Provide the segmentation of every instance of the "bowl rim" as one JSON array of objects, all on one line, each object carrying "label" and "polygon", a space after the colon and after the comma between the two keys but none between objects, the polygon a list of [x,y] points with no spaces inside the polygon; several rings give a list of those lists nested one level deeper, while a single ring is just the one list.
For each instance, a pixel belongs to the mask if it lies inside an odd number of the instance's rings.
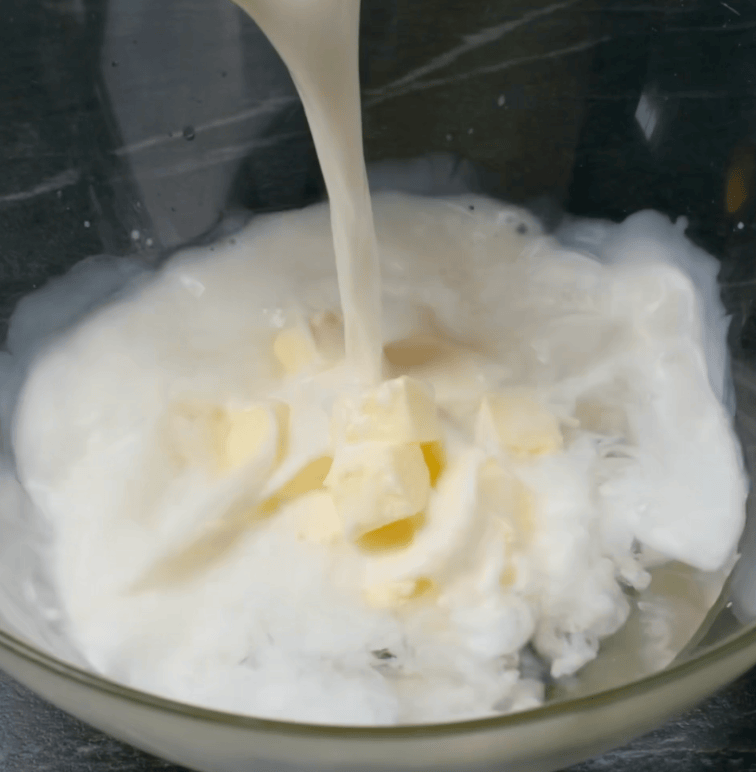
[{"label": "bowl rim", "polygon": [[[295,737],[315,736],[319,738],[338,737],[351,740],[388,739],[403,739],[441,736],[445,737],[487,732],[539,721],[606,706],[633,696],[639,696],[716,664],[756,644],[756,620],[738,632],[688,658],[632,682],[583,696],[556,701],[523,711],[496,716],[443,723],[408,724],[377,726],[320,724],[261,718],[192,705],[132,688],[59,659],[0,629],[0,649],[56,676],[73,681],[81,686],[161,712],[225,726]],[[756,651],[752,659],[756,664]]]}]

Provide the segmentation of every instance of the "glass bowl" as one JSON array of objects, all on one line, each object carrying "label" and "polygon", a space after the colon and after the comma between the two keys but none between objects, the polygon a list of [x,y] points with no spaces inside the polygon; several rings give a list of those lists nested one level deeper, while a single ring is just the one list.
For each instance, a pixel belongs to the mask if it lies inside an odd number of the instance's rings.
[{"label": "glass bowl", "polygon": [[[531,208],[551,227],[563,213],[618,220],[644,207],[689,219],[688,237],[720,259],[723,297],[731,317],[730,342],[739,431],[751,477],[756,445],[756,288],[754,176],[756,168],[756,9],[743,3],[659,0],[646,6],[595,0],[465,3],[448,0],[363,0],[362,57],[365,146],[375,186],[394,184],[423,193],[472,188]],[[323,197],[323,185],[305,119],[286,70],[259,30],[227,0],[138,2],[131,0],[74,0],[57,4],[31,0],[4,3],[3,55],[9,72],[0,91],[3,173],[0,183],[0,319],[3,337],[17,300],[89,255],[104,253],[149,263],[184,245],[214,238],[258,212],[294,208]],[[45,571],[39,560],[12,537],[27,524],[6,517],[0,551],[0,668],[63,709],[126,742],[192,768],[213,772],[318,768],[554,770],[622,743],[694,704],[756,663],[756,518],[750,505],[739,562],[710,612],[688,631],[674,661],[659,673],[641,673],[620,651],[601,660],[611,666],[540,708],[509,716],[454,724],[376,728],[323,727],[254,719],[190,707],[129,689],[87,672],[73,650],[55,658],[48,651],[63,644],[54,624],[39,625],[26,616],[19,575]]]}]

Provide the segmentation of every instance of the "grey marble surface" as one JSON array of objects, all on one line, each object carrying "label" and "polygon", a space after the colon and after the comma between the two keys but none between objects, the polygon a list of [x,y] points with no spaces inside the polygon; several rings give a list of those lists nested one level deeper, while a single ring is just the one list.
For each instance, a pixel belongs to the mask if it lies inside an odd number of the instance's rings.
[{"label": "grey marble surface", "polygon": [[[756,668],[707,701],[657,730],[623,747],[570,768],[566,772],[756,772]],[[165,772],[183,772],[182,768],[147,755],[104,735],[61,712],[0,672],[0,771],[5,772]]]}]

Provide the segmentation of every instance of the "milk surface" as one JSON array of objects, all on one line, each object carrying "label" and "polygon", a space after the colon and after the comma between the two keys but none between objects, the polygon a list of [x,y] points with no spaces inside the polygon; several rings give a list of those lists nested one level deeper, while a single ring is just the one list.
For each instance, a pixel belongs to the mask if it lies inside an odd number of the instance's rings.
[{"label": "milk surface", "polygon": [[[600,640],[621,628],[630,608],[624,589],[646,587],[649,566],[675,559],[707,572],[730,565],[742,525],[746,484],[728,413],[720,401],[725,374],[720,354],[727,325],[721,307],[707,303],[715,291],[715,262],[686,241],[681,228],[650,212],[603,230],[599,256],[561,246],[525,211],[472,195],[439,200],[385,192],[373,197],[381,267],[385,350],[376,407],[392,404],[386,384],[417,383],[428,391],[437,424],[391,429],[390,438],[362,440],[343,428],[351,409],[366,417],[365,386],[345,359],[328,205],[254,219],[244,230],[219,244],[178,254],[154,275],[133,277],[118,298],[38,350],[16,408],[14,446],[21,483],[55,530],[57,585],[75,644],[96,670],[135,687],[196,704],[253,715],[317,722],[363,725],[454,720],[531,707],[543,700],[543,685],[528,664],[533,650],[558,680],[595,658]],[[404,516],[401,502],[413,502],[401,448],[428,445],[433,436],[441,456],[419,520]],[[404,523],[391,535],[328,470],[349,469]],[[288,409],[283,454],[266,427],[275,423],[271,403]],[[596,233],[594,225],[563,234],[575,246]],[[698,290],[679,255],[698,268]],[[373,431],[364,421],[350,424],[352,433]],[[216,418],[227,444],[212,439]],[[291,340],[311,344],[301,357]],[[345,495],[353,509],[337,509]]]}]

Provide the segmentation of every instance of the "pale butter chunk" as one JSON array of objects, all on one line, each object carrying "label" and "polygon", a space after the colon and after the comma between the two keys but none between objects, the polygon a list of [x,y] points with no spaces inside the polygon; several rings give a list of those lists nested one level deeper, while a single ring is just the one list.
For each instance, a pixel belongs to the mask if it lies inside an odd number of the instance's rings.
[{"label": "pale butter chunk", "polygon": [[292,327],[281,331],[276,336],[273,343],[273,351],[276,358],[288,374],[296,374],[312,365],[317,360],[317,351],[314,343],[307,331],[300,327]]},{"label": "pale butter chunk", "polygon": [[206,403],[188,401],[174,405],[168,410],[164,420],[164,435],[169,453],[180,466],[199,466],[217,474],[227,474],[254,463],[260,463],[269,470],[282,459],[285,452],[289,415],[288,405],[279,401],[270,400],[241,408],[226,408]]},{"label": "pale butter chunk", "polygon": [[442,430],[432,393],[422,382],[406,376],[383,382],[377,387],[357,396],[340,400],[334,411],[334,434],[337,441],[352,443],[371,441],[398,443],[428,443],[442,439]]},{"label": "pale butter chunk", "polygon": [[216,439],[219,460],[222,468],[227,471],[233,471],[245,466],[262,455],[272,454],[273,463],[281,461],[286,449],[286,433],[289,413],[288,406],[282,402],[272,401],[266,404],[255,405],[248,408],[226,411],[224,420],[219,429]]},{"label": "pale butter chunk", "polygon": [[300,496],[285,504],[285,508],[281,515],[293,523],[295,533],[299,539],[312,543],[326,546],[335,544],[342,539],[342,524],[332,498],[326,490],[314,490]]},{"label": "pale butter chunk", "polygon": [[273,354],[288,375],[296,375],[320,363],[334,362],[343,356],[344,350],[343,324],[339,316],[333,312],[323,311],[315,314],[306,322],[299,322],[294,326],[283,329],[275,337],[273,343]]},{"label": "pale butter chunk", "polygon": [[407,443],[365,442],[353,445],[342,445],[337,454],[324,484],[331,494],[348,539],[355,540],[370,531],[422,512],[427,505],[431,487],[429,471],[419,445]]},{"label": "pale butter chunk", "polygon": [[376,609],[389,609],[420,597],[425,593],[426,586],[432,589],[433,585],[429,580],[422,578],[407,580],[402,580],[375,585],[364,589],[362,597],[367,605]]},{"label": "pale butter chunk", "polygon": [[563,441],[558,418],[538,399],[535,390],[524,388],[510,388],[505,390],[490,393],[484,396],[476,421],[475,434],[477,443],[486,448],[497,447],[519,456],[536,456],[554,453],[562,449]]},{"label": "pale butter chunk", "polygon": [[330,396],[335,389],[328,371],[315,375],[289,381],[284,389],[279,390],[275,396],[289,406],[289,423],[285,456],[266,481],[261,494],[263,499],[272,496],[310,464],[326,457],[331,458],[333,453],[329,436],[331,423],[330,415],[326,407]]},{"label": "pale butter chunk", "polygon": [[484,456],[478,449],[472,448],[460,453],[439,481],[438,487],[430,495],[426,517],[422,527],[418,529],[411,543],[404,549],[369,557],[364,561],[362,573],[363,596],[368,603],[391,605],[408,599],[408,588],[412,587],[413,591],[429,582],[439,586],[469,569],[470,561],[474,561],[475,546],[486,529],[486,523],[480,512],[477,478]]},{"label": "pale butter chunk", "polygon": [[478,477],[480,504],[482,512],[501,521],[508,543],[520,543],[534,528],[533,515],[533,496],[525,485],[496,459],[491,458],[482,464]]}]

